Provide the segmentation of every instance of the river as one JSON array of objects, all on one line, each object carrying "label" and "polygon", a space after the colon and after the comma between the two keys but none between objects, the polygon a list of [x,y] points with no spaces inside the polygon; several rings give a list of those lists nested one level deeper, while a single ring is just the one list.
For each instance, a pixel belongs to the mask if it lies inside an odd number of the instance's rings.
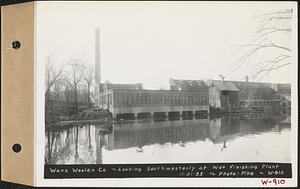
[{"label": "river", "polygon": [[201,163],[224,162],[278,162],[291,163],[291,128],[290,117],[277,116],[260,113],[261,114],[237,115],[229,115],[220,117],[208,118],[191,117],[185,118],[177,118],[170,120],[132,120],[115,122],[111,124],[111,128],[104,128],[100,125],[93,123],[79,126],[75,124],[66,129],[56,130],[47,130],[45,140],[45,164],[124,164],[147,163]]}]

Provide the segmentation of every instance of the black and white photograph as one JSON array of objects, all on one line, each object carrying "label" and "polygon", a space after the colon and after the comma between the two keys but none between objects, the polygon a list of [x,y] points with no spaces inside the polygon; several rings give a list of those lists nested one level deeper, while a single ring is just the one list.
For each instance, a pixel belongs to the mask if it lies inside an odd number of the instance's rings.
[{"label": "black and white photograph", "polygon": [[[158,173],[148,173],[144,175],[139,166],[154,166],[145,168],[145,172],[164,170],[191,170],[187,173],[179,173],[174,177],[200,177],[205,173],[193,171],[193,165],[208,164],[233,163],[229,169],[240,169],[242,163],[251,170],[254,166],[269,167],[278,171],[276,163],[291,165],[296,157],[293,141],[295,141],[297,124],[293,123],[293,108],[297,77],[296,40],[297,9],[294,2],[175,2],[48,2],[38,3],[37,16],[37,63],[44,66],[43,83],[44,112],[44,165],[49,167],[50,174],[63,171],[56,166],[94,166],[117,165],[113,170],[120,169],[124,164],[123,177],[140,177],[160,177]],[[210,173],[210,177],[251,177],[254,173],[250,171],[234,174],[226,172]],[[276,178],[281,177],[276,174],[261,176]]]}]

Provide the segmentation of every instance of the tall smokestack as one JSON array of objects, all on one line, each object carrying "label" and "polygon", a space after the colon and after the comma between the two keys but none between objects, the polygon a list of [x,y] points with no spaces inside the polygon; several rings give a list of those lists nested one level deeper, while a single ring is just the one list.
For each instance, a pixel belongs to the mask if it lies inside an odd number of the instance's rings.
[{"label": "tall smokestack", "polygon": [[95,94],[97,101],[97,105],[99,106],[100,104],[99,97],[101,90],[101,75],[100,58],[100,32],[99,28],[96,28],[95,31]]},{"label": "tall smokestack", "polygon": [[101,73],[100,62],[100,32],[99,28],[96,28],[95,31],[95,82],[96,84],[100,84],[101,82],[101,78],[100,71]]}]

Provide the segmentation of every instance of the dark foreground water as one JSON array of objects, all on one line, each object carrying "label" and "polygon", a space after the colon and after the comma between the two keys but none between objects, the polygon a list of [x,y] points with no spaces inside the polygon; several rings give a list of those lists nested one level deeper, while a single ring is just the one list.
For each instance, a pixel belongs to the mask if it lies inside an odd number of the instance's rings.
[{"label": "dark foreground water", "polygon": [[105,127],[95,124],[74,125],[67,129],[52,131],[46,131],[45,164],[107,164],[146,163],[198,163],[221,162],[291,162],[291,150],[290,117],[272,116],[264,114],[250,114],[252,115],[234,116],[228,116],[216,118],[197,118],[193,117],[184,119],[180,118],[176,118],[173,120],[140,120],[116,122],[109,127]]}]

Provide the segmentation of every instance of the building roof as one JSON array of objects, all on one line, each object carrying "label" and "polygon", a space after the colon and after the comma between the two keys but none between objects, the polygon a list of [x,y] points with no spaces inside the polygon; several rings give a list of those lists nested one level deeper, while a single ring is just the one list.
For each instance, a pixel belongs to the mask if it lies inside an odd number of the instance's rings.
[{"label": "building roof", "polygon": [[206,89],[209,87],[205,84],[204,80],[185,80],[175,79],[171,79],[169,80],[170,86],[172,86],[183,87],[193,89]]},{"label": "building roof", "polygon": [[[231,83],[240,91],[246,88],[259,89],[263,89],[261,88],[273,90],[275,89],[273,88],[279,84],[269,83],[256,82],[240,81],[223,81],[226,83]],[[211,83],[214,82],[224,82],[220,80],[208,80],[207,79],[206,84],[210,86]]]},{"label": "building roof", "polygon": [[216,88],[221,91],[239,91],[239,90],[232,82],[228,81],[222,81],[214,80],[212,81],[210,86],[212,86]]},{"label": "building roof", "polygon": [[274,88],[274,84],[270,83],[253,82],[238,81],[230,81],[235,84],[236,87],[240,89],[243,88],[247,87],[258,88]]},{"label": "building roof", "polygon": [[291,84],[277,84],[276,86],[276,90],[285,90],[286,89],[291,90]]},{"label": "building roof", "polygon": [[138,83],[134,84],[117,84],[105,83],[104,86],[105,90],[116,89],[134,90],[138,90],[143,89],[143,88],[142,84]]}]

